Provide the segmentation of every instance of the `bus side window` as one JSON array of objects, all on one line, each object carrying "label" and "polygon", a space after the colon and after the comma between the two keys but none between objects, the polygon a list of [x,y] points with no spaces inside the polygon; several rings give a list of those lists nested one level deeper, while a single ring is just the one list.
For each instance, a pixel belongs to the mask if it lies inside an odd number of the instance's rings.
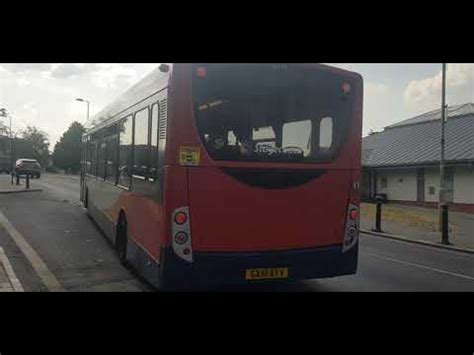
[{"label": "bus side window", "polygon": [[129,189],[131,180],[131,171],[132,157],[133,121],[132,116],[129,116],[120,123],[119,136],[119,171],[118,184]]},{"label": "bus side window", "polygon": [[150,151],[149,146],[149,132],[148,128],[149,124],[149,111],[148,107],[138,112],[135,115],[134,145],[134,151],[133,168],[132,173],[133,177],[142,180],[148,180],[150,159],[149,155]]},{"label": "bus side window", "polygon": [[166,146],[168,119],[168,101],[167,97],[166,97],[159,100],[159,107],[158,105],[159,110],[158,117],[159,115],[158,124],[158,177],[163,173],[164,161]]},{"label": "bus side window", "polygon": [[94,146],[94,141],[93,143],[90,139],[90,137],[88,137],[87,145],[86,146],[87,148],[86,153],[86,173],[91,174],[92,172],[92,159],[93,155],[92,153]]},{"label": "bus side window", "polygon": [[157,103],[152,105],[151,114],[150,128],[151,134],[151,141],[150,164],[150,169],[149,180],[152,182],[156,181],[157,177],[158,167],[158,122],[159,115],[158,112],[159,108]]},{"label": "bus side window", "polygon": [[117,170],[117,155],[118,137],[117,133],[118,129],[117,125],[113,125],[108,129],[107,138],[107,142],[106,165],[106,180],[112,183],[116,184]]},{"label": "bus side window", "polygon": [[98,163],[97,176],[103,179],[105,179],[106,169],[106,141],[105,137],[101,137],[99,141]]},{"label": "bus side window", "polygon": [[90,170],[87,172],[90,174],[96,176],[97,164],[97,141],[95,140],[91,140],[89,144],[90,148]]}]

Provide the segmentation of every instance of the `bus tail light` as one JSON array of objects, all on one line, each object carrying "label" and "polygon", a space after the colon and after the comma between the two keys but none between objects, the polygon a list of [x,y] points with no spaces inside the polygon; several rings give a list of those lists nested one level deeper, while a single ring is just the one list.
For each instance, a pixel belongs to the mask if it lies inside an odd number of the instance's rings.
[{"label": "bus tail light", "polygon": [[358,240],[359,228],[359,208],[357,205],[350,203],[348,207],[343,245],[343,252],[346,252],[355,246]]},{"label": "bus tail light", "polygon": [[354,208],[355,209],[351,209],[349,213],[349,218],[352,220],[356,220],[358,217],[358,210]]},{"label": "bus tail light", "polygon": [[206,77],[207,73],[206,68],[204,67],[198,67],[196,71],[196,76],[202,78]]},{"label": "bus tail light", "polygon": [[184,224],[187,220],[187,216],[186,213],[182,212],[179,212],[174,215],[174,222],[179,225],[180,225]]},{"label": "bus tail light", "polygon": [[189,211],[189,207],[185,206],[186,207],[181,207],[173,211],[172,218],[172,245],[174,253],[179,257],[189,262],[193,261],[192,245],[190,225]]},{"label": "bus tail light", "polygon": [[349,83],[346,83],[342,84],[341,88],[343,93],[347,95],[350,94],[350,93],[352,89],[351,85]]}]

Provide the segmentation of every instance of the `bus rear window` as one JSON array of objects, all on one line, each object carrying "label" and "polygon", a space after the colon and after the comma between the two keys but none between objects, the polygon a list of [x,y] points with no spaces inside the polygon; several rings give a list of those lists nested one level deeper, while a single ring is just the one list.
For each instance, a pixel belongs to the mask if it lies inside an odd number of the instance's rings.
[{"label": "bus rear window", "polygon": [[343,78],[308,66],[291,65],[287,66],[264,64],[207,64],[193,66],[194,98],[194,109],[198,131],[204,146],[214,160],[280,161],[299,162],[329,161],[334,158],[343,142],[351,121],[351,94],[345,94],[341,88],[346,82]]}]

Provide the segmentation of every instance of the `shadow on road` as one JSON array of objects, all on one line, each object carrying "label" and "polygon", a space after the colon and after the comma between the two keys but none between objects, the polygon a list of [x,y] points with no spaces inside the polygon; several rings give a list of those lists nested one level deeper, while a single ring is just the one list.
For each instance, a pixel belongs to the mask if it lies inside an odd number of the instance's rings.
[{"label": "shadow on road", "polygon": [[224,293],[228,292],[233,293],[255,293],[253,292],[262,293],[273,293],[278,292],[282,293],[305,292],[315,292],[319,291],[324,292],[324,289],[314,281],[306,281],[304,282],[296,282],[292,283],[282,282],[278,282],[255,284],[222,286],[202,287],[191,289],[169,290],[171,292],[203,292]]}]

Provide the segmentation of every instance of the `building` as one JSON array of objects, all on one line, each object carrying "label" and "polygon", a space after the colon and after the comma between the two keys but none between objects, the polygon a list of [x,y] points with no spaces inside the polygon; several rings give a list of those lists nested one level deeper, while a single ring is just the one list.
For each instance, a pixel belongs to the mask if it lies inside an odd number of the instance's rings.
[{"label": "building", "polygon": [[[362,143],[363,189],[363,199],[371,200],[378,194],[386,195],[387,200],[427,206],[436,206],[439,200],[439,172],[441,125],[441,110],[438,109],[386,127],[382,132],[372,134],[364,138]],[[446,189],[445,196],[447,201],[454,209],[474,212],[474,103],[452,106],[448,110],[445,132]]]}]

